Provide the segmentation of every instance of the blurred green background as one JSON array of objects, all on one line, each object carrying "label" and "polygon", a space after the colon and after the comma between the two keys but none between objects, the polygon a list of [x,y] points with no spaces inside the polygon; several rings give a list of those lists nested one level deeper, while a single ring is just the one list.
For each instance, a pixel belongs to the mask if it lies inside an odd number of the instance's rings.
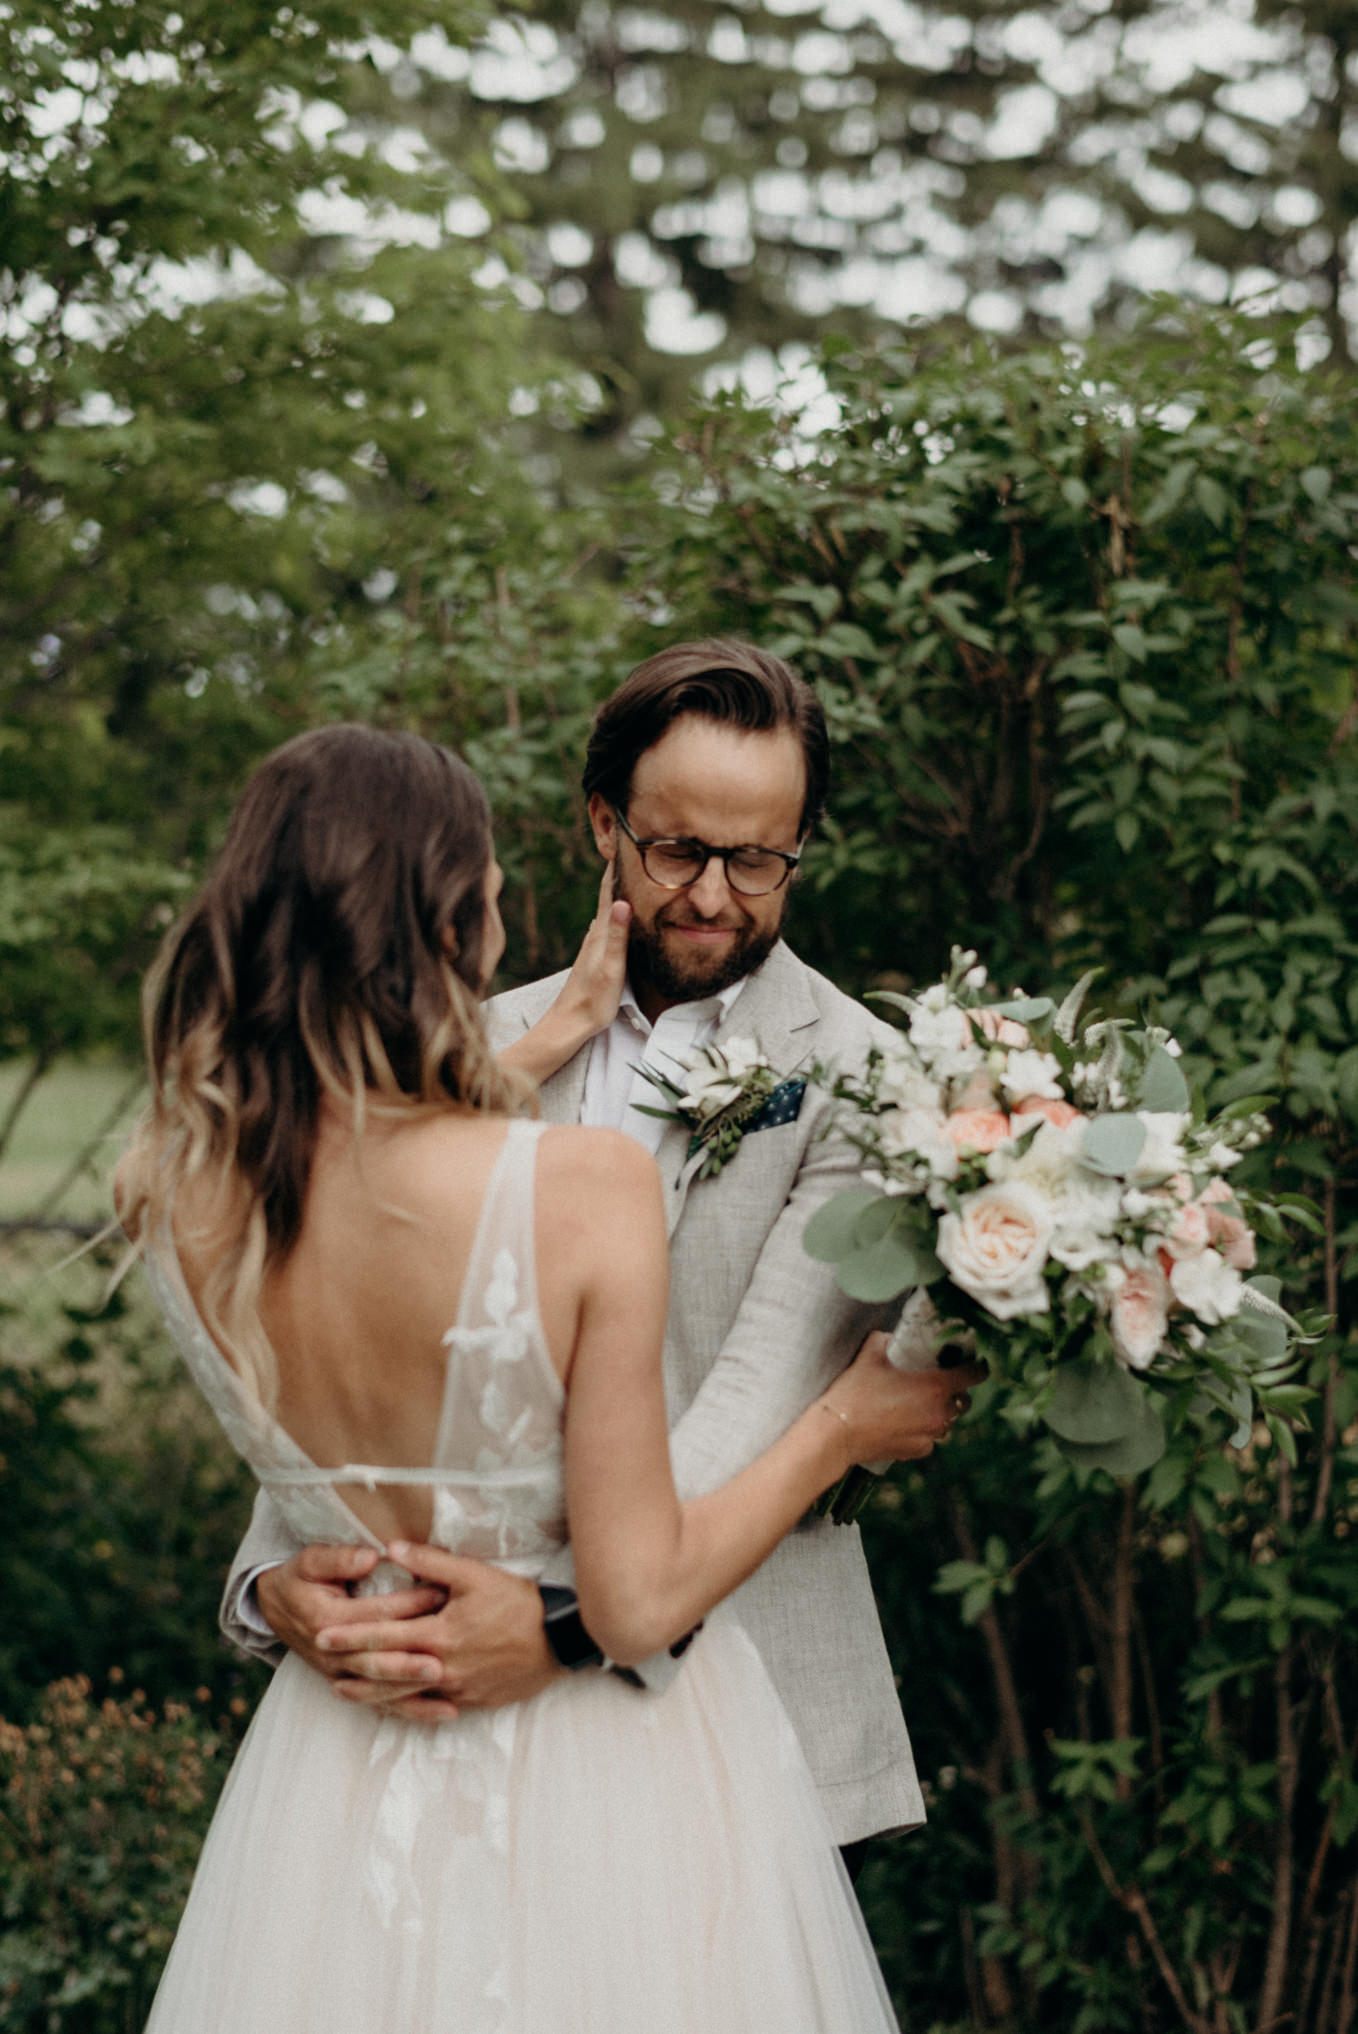
[{"label": "blurred green background", "polygon": [[1357,1365],[1352,1328],[1358,1123],[1358,476],[1350,320],[1356,26],[1346,5],[965,7],[846,15],[817,7],[546,8],[533,15],[335,0],[316,10],[14,3],[0,20],[0,1716],[0,2028],[103,2034],[140,2027],[221,1775],[263,1678],[216,1639],[215,1600],[251,1494],[166,1349],[135,1270],[118,1286],[105,1182],[136,1101],[138,982],[256,759],[298,728],[352,716],[454,742],[488,783],[507,877],[508,982],[569,959],[596,886],[575,786],[589,714],[635,660],[677,637],[730,630],[789,657],[818,685],[833,731],[836,787],[792,907],[797,948],[851,991],[928,982],[966,942],[1004,986],[1063,987],[1094,966],[1101,1005],[1171,1024],[1197,1095],[1276,1097],[1254,1177],[1310,1195],[1317,1226],[1266,1266],[1336,1325],[1307,1358],[1313,1395],[1290,1458],[1263,1429],[1242,1449],[1180,1441],[1137,1488],[1085,1479],[982,1408],[934,1463],[887,1486],[866,1519],[876,1584],[932,1809],[927,1832],[874,1853],[862,1897],[908,2034],[1347,2033],[1358,2005]]}]

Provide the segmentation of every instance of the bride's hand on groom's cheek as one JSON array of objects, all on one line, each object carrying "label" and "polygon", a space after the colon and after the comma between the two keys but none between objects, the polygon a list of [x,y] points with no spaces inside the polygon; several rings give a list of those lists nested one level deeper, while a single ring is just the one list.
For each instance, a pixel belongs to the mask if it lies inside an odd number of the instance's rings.
[{"label": "bride's hand on groom's cheek", "polygon": [[[391,1616],[392,1598],[367,1598],[359,1605],[366,1616],[339,1620],[317,1633],[320,1659],[344,1699],[435,1722],[469,1708],[491,1708],[532,1697],[561,1673],[545,1638],[541,1597],[534,1583],[489,1565],[432,1547],[395,1543],[388,1550],[391,1559],[439,1592],[441,1606],[416,1617]],[[428,1676],[412,1687],[416,1672]]]}]

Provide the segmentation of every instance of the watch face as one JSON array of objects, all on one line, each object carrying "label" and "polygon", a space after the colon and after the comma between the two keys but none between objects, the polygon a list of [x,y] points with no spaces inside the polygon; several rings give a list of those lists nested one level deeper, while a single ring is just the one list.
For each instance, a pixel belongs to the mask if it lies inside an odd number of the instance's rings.
[{"label": "watch face", "polygon": [[577,1600],[570,1590],[552,1585],[540,1586],[544,1607],[544,1629],[549,1647],[558,1663],[569,1670],[602,1665],[603,1655],[586,1630],[580,1617]]}]

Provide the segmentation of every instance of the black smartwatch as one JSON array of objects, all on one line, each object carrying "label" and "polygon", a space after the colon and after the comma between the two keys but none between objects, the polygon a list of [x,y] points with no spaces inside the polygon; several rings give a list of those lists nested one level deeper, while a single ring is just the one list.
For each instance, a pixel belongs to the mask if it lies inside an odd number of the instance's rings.
[{"label": "black smartwatch", "polygon": [[[606,1667],[615,1677],[639,1689],[647,1685],[634,1669],[609,1663],[582,1623],[576,1593],[566,1586],[539,1583],[537,1587],[543,1605],[544,1631],[549,1648],[558,1664],[572,1672],[588,1667]],[[680,1659],[702,1626],[701,1622],[669,1647],[671,1658]]]},{"label": "black smartwatch", "polygon": [[602,1667],[605,1663],[603,1654],[585,1628],[580,1615],[576,1593],[565,1586],[538,1583],[538,1590],[543,1604],[544,1628],[548,1646],[559,1665],[573,1672],[588,1667]]}]

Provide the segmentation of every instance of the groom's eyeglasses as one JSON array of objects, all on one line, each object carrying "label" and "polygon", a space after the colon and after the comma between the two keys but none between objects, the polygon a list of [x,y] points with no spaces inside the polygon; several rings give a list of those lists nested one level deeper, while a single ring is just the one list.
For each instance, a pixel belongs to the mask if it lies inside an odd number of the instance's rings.
[{"label": "groom's eyeglasses", "polygon": [[723,862],[728,885],[738,894],[755,897],[772,893],[784,885],[799,862],[800,855],[754,846],[716,847],[695,839],[638,838],[621,812],[615,806],[614,814],[619,826],[638,851],[647,877],[658,886],[676,891],[698,881],[713,858]]}]

